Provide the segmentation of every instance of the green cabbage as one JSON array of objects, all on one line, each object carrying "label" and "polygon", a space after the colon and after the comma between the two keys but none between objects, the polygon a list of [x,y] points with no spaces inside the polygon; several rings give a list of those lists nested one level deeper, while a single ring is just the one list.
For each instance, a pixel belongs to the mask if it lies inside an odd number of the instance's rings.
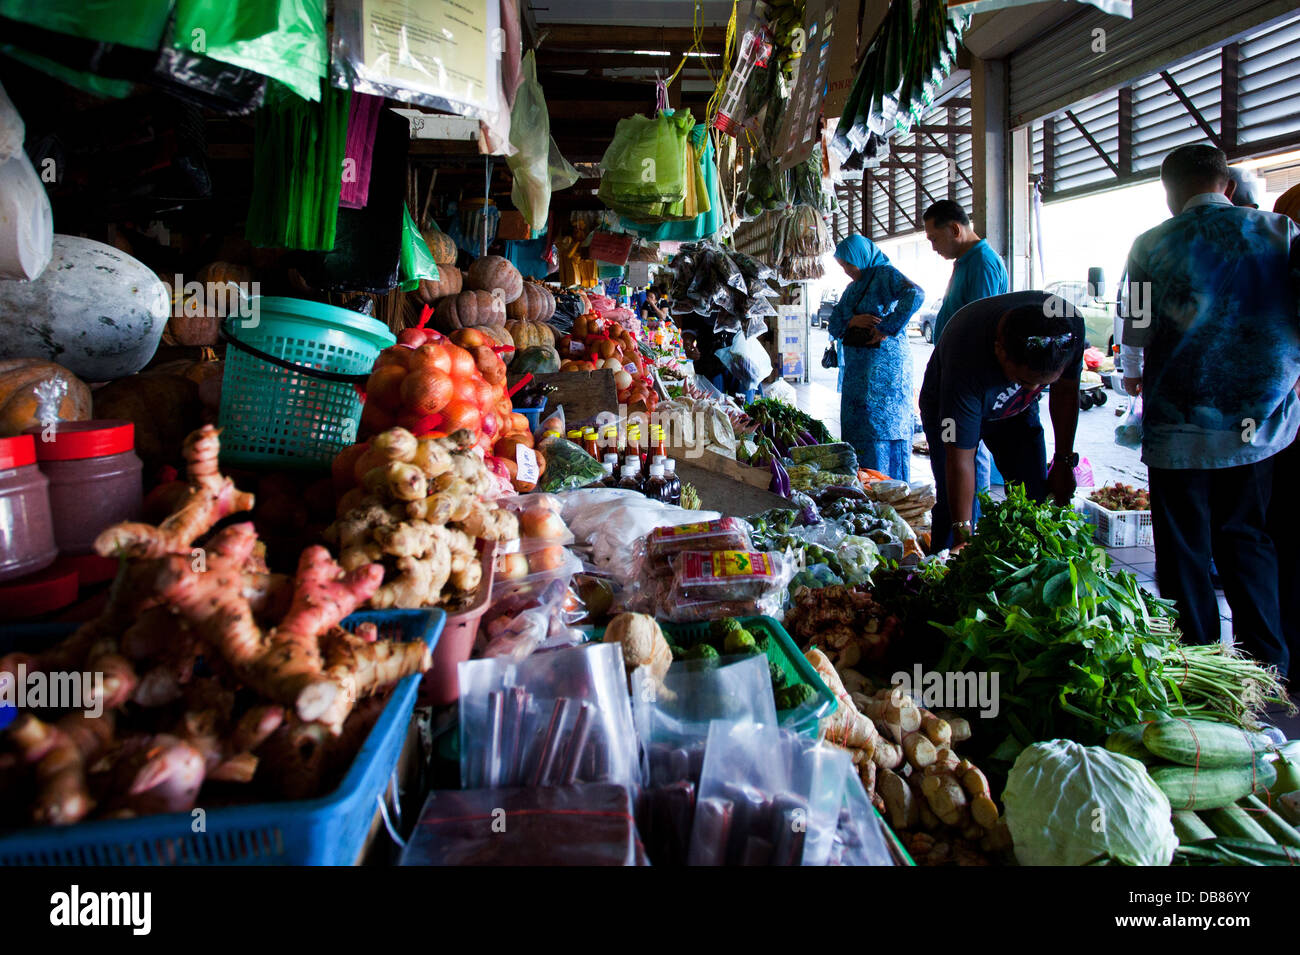
[{"label": "green cabbage", "polygon": [[1020,753],[1009,775],[1003,799],[1017,860],[1023,865],[1082,865],[1105,853],[1117,862],[1132,865],[1168,865],[1178,844],[1172,823],[1170,802],[1150,778],[1140,762],[1097,746],[1087,747],[1066,739],[1032,744]]}]

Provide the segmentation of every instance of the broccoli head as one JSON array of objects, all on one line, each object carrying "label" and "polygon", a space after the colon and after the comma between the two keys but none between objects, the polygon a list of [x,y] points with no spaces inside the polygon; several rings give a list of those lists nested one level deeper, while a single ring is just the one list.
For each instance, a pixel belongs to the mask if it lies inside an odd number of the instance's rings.
[{"label": "broccoli head", "polygon": [[684,659],[688,651],[684,648],[669,642],[669,647],[673,661],[678,661]]},{"label": "broccoli head", "polygon": [[786,686],[777,692],[775,702],[778,710],[786,710],[793,709],[810,700],[815,696],[815,691],[809,684],[799,683],[790,686]]}]

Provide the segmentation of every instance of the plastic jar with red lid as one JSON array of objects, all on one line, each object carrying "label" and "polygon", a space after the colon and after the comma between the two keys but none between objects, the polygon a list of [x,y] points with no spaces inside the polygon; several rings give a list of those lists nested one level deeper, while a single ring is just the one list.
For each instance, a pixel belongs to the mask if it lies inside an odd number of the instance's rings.
[{"label": "plastic jar with red lid", "polygon": [[143,498],[142,463],[134,450],[134,426],[130,421],[110,420],[78,422],[60,422],[52,429],[32,431],[39,468],[49,480],[49,499],[55,539],[60,552],[67,555],[92,554],[95,539],[102,530],[118,522],[139,519]]},{"label": "plastic jar with red lid", "polygon": [[48,490],[49,481],[36,464],[35,441],[30,434],[0,439],[0,580],[13,579],[44,568],[53,563],[58,554],[54,534]]}]

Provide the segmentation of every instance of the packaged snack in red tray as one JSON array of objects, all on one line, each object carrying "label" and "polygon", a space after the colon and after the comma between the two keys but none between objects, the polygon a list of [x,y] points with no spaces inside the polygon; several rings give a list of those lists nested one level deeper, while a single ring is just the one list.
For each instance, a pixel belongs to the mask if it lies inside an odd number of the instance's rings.
[{"label": "packaged snack in red tray", "polygon": [[690,551],[677,554],[671,558],[673,577],[668,599],[682,602],[756,600],[774,596],[778,598],[793,576],[793,560],[780,552],[758,552],[750,550],[718,550],[714,551]]},{"label": "packaged snack in red tray", "polygon": [[649,557],[656,562],[668,559],[671,555],[687,551],[701,551],[752,550],[750,535],[753,529],[746,521],[733,517],[723,517],[717,520],[701,523],[685,524],[673,527],[658,527],[646,538],[646,548]]}]

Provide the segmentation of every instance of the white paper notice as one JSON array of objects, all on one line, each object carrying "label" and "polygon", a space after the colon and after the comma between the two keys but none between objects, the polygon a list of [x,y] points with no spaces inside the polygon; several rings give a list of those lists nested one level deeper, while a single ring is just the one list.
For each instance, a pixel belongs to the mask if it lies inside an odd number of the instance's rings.
[{"label": "white paper notice", "polygon": [[534,450],[522,445],[516,445],[517,478],[518,482],[535,484],[541,475]]}]

